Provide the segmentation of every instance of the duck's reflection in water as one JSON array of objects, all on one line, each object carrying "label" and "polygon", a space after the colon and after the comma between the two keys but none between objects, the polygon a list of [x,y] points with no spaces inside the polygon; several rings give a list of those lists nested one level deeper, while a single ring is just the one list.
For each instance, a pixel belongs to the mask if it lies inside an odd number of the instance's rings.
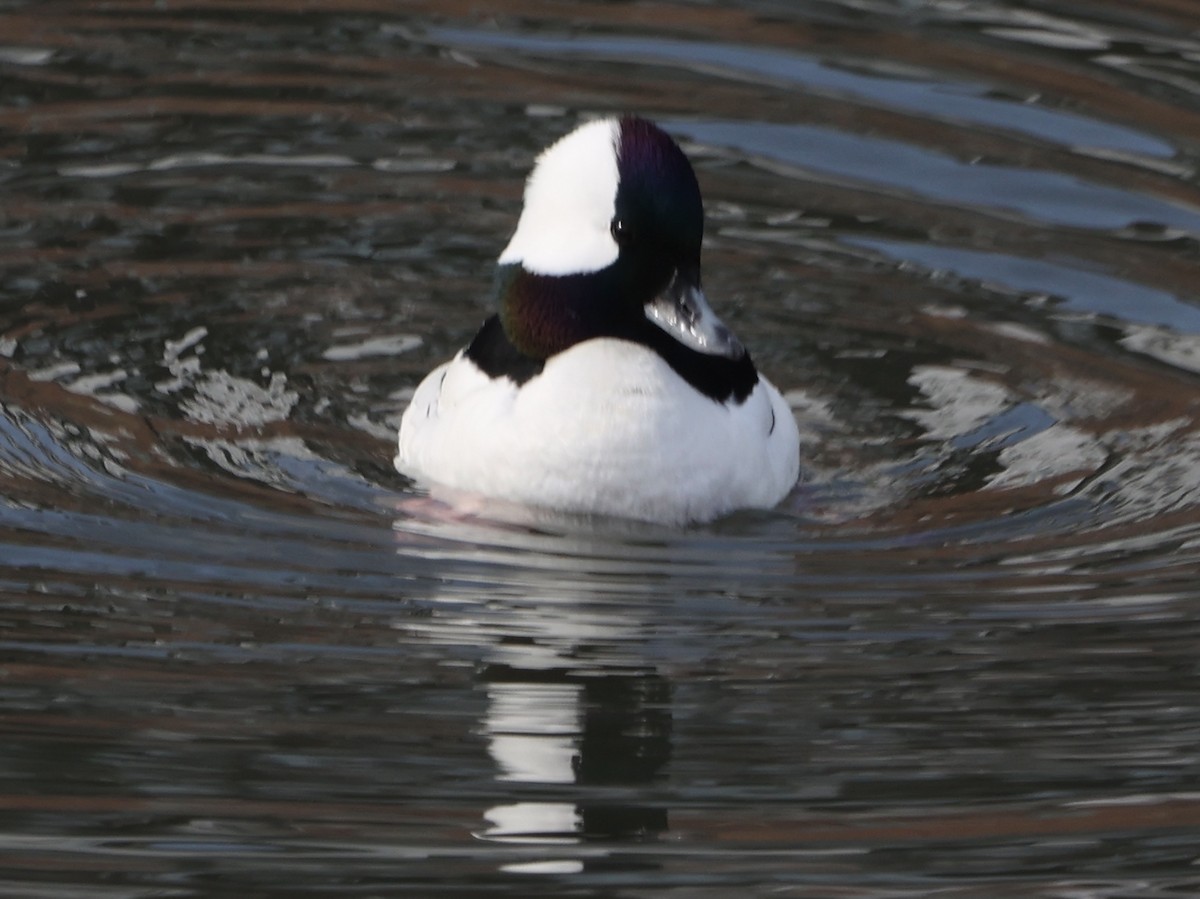
[{"label": "duck's reflection in water", "polygon": [[[426,620],[405,625],[433,643],[472,648],[487,706],[478,725],[494,765],[495,782],[504,799],[485,808],[477,838],[510,846],[546,847],[547,857],[505,866],[509,870],[556,873],[582,868],[585,860],[603,856],[605,843],[651,840],[668,828],[668,810],[652,785],[665,775],[671,752],[671,685],[655,668],[654,649],[657,617],[671,607],[665,574],[678,547],[668,540],[626,541],[630,535],[493,526],[472,517],[431,515],[423,514],[396,521],[397,535],[425,544],[418,552],[439,564],[443,589]],[[480,565],[487,567],[492,589],[480,595]],[[574,856],[565,846],[580,847]]]},{"label": "duck's reflection in water", "polygon": [[494,806],[484,815],[489,825],[480,835],[495,840],[569,842],[584,840],[623,840],[652,838],[667,828],[666,807],[639,801],[641,789],[661,775],[670,755],[670,692],[667,680],[651,672],[600,672],[574,673],[568,668],[532,670],[497,664],[486,669],[488,707],[484,728],[500,781],[563,787],[561,799],[534,799]]}]

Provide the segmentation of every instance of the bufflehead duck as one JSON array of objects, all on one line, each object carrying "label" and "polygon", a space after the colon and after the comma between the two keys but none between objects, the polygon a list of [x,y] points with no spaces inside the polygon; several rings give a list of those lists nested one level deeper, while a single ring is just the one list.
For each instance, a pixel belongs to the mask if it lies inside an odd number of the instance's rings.
[{"label": "bufflehead duck", "polygon": [[797,483],[799,435],[794,416],[775,387],[759,375],[746,349],[712,311],[699,284],[703,210],[697,179],[684,153],[666,133],[644,118],[626,117],[588,122],[543,151],[526,184],[523,209],[512,238],[498,260],[493,287],[500,311],[486,320],[469,345],[422,380],[401,420],[395,464],[400,472],[420,482],[518,504],[573,513],[595,513],[670,524],[707,521],[739,508],[770,508]]}]

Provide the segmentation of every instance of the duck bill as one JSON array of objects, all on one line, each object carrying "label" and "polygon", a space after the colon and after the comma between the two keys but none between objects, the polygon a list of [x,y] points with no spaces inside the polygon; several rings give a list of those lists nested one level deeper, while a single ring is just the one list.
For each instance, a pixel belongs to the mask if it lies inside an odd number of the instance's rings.
[{"label": "duck bill", "polygon": [[688,278],[677,272],[666,290],[645,306],[645,313],[648,319],[687,347],[705,354],[733,359],[741,358],[746,353],[741,343],[712,310],[696,279]]}]

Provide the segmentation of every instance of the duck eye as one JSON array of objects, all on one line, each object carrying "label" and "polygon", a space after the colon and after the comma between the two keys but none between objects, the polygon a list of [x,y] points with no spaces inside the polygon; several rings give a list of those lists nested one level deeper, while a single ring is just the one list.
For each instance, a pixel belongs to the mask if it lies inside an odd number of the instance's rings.
[{"label": "duck eye", "polygon": [[627,223],[619,217],[614,217],[611,223],[610,230],[613,238],[618,244],[622,245],[626,244],[631,240],[632,232]]}]

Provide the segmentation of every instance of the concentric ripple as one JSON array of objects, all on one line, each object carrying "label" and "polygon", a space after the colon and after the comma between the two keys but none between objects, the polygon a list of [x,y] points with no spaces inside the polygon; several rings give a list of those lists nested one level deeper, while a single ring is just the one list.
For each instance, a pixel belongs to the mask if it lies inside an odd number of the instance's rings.
[{"label": "concentric ripple", "polygon": [[[0,893],[25,896],[527,896],[1163,897],[1196,894],[1200,521],[1200,313],[1197,306],[1200,41],[1183,4],[817,3],[512,4],[488,13],[434,3],[60,2],[0,8],[0,808]],[[657,118],[684,142],[706,194],[705,292],[791,403],[803,430],[803,480],[782,507],[684,530],[484,506],[470,512],[399,478],[391,464],[397,420],[420,377],[466,341],[487,313],[491,262],[512,228],[532,155],[586,116],[631,110]]]}]

